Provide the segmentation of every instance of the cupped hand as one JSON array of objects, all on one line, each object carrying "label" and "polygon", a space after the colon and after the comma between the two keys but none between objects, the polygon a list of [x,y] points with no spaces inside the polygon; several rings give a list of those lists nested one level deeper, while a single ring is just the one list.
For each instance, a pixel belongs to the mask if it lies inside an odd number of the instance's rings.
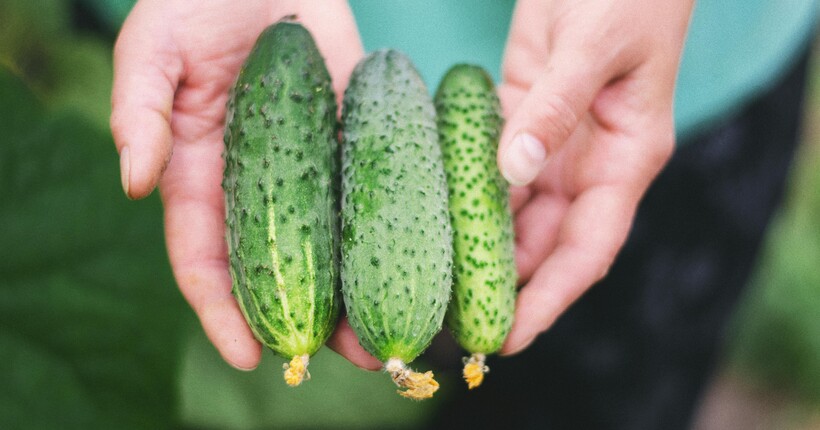
[{"label": "cupped hand", "polygon": [[[223,128],[228,91],[253,44],[264,28],[287,15],[295,15],[312,33],[327,63],[337,96],[341,98],[350,73],[364,53],[353,17],[346,2],[338,0],[275,1],[271,0],[216,0],[192,3],[186,0],[141,0],[136,5],[123,26],[114,51],[115,72],[113,89],[111,127],[120,156],[123,189],[130,198],[144,198],[159,184],[164,208],[167,249],[175,277],[181,291],[198,316],[208,337],[228,363],[240,369],[254,369],[260,360],[261,350],[232,296],[224,229],[224,196],[220,185],[223,172]],[[343,322],[330,341],[330,345],[360,367],[377,368],[380,364],[362,349],[348,326]]]},{"label": "cupped hand", "polygon": [[514,325],[501,353],[512,354],[524,349],[582,294],[606,274],[627,237],[639,200],[671,155],[674,146],[673,103],[674,84],[693,0],[604,0],[560,1],[520,0],[516,6],[503,66],[503,83],[498,87],[507,120],[501,140],[498,159],[500,170],[511,183],[516,236],[516,260],[522,287],[517,301]]}]

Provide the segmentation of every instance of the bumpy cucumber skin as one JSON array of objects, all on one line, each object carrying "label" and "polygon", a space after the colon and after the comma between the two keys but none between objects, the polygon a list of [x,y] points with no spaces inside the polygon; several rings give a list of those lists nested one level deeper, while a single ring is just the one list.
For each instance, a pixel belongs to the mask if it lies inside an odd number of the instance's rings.
[{"label": "bumpy cucumber skin", "polygon": [[438,124],[448,182],[454,251],[454,277],[453,296],[447,315],[447,324],[459,344],[468,351],[475,353],[493,353],[500,349],[512,325],[516,294],[516,269],[514,261],[514,241],[507,183],[497,168],[496,159],[498,141],[503,123],[499,102],[491,78],[482,68],[470,65],[456,65],[443,78],[435,96]]},{"label": "bumpy cucumber skin", "polygon": [[338,256],[338,160],[336,104],[329,74],[310,34],[298,23],[278,22],[262,33],[241,70],[229,101],[225,137],[225,172],[223,186],[225,192],[227,234],[233,290],[242,311],[257,338],[276,353],[286,358],[315,353],[324,343],[335,327],[340,307]]},{"label": "bumpy cucumber skin", "polygon": [[450,295],[452,279],[452,239],[447,203],[447,190],[432,101],[422,80],[408,58],[396,51],[384,50],[372,53],[358,64],[352,75],[343,103],[342,222],[342,265],[343,293],[350,323],[364,348],[383,362],[397,357],[407,364],[424,351],[441,327]]}]

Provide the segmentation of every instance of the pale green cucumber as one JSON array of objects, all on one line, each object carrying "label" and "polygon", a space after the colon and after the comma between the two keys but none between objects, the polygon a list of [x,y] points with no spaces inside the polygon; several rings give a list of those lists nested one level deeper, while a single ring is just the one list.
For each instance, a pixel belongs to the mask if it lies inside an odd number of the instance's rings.
[{"label": "pale green cucumber", "polygon": [[499,351],[512,326],[516,294],[516,274],[512,220],[508,199],[508,185],[497,168],[496,158],[498,141],[503,123],[499,102],[491,78],[480,66],[458,65],[450,69],[441,82],[435,97],[440,138],[448,182],[450,214],[453,228],[454,264],[453,296],[447,315],[447,324],[458,343],[473,355],[465,361],[464,376],[470,388],[480,385],[486,367],[484,363],[485,355]]}]

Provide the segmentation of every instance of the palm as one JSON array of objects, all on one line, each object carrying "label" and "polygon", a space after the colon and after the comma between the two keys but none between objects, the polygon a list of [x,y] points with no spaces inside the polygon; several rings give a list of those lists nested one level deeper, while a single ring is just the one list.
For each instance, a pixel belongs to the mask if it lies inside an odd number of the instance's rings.
[{"label": "palm", "polygon": [[[355,24],[344,1],[322,2],[311,7],[309,1],[282,6],[286,2],[246,1],[240,6],[229,0],[212,1],[197,7],[194,14],[188,1],[159,2],[143,1],[135,8],[124,27],[115,52],[116,69],[113,102],[112,128],[119,148],[129,147],[125,155],[130,161],[127,167],[126,192],[135,199],[147,195],[158,181],[165,210],[166,241],[170,259],[180,289],[199,317],[208,336],[226,360],[240,368],[255,368],[261,351],[230,293],[231,286],[224,235],[224,201],[221,187],[224,116],[228,92],[244,60],[261,31],[279,18],[293,14],[311,31],[327,62],[337,95],[341,96],[349,74],[363,52]],[[350,354],[362,354],[351,346],[349,328],[334,343]]]}]

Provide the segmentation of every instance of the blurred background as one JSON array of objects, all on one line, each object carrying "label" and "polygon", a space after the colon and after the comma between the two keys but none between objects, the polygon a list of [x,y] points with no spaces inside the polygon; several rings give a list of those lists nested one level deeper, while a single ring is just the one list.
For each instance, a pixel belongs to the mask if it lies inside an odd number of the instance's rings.
[{"label": "blurred background", "polygon": [[[385,375],[360,371],[331,352],[323,350],[311,363],[312,381],[295,390],[281,382],[281,359],[267,352],[259,369],[245,374],[226,365],[204,337],[195,317],[174,285],[164,248],[161,207],[157,194],[138,202],[127,201],[121,190],[117,156],[108,126],[112,72],[111,52],[116,34],[133,1],[124,0],[3,0],[0,4],[0,190],[0,429],[55,428],[144,428],[237,429],[334,427],[349,428],[421,428],[448,397],[463,389],[458,373],[438,372],[443,389],[432,402],[410,402],[394,394],[395,387]],[[702,403],[694,429],[820,429],[820,64],[820,56],[815,56],[802,146],[793,169],[787,199],[769,233],[753,281],[726,337],[722,363]]]}]

